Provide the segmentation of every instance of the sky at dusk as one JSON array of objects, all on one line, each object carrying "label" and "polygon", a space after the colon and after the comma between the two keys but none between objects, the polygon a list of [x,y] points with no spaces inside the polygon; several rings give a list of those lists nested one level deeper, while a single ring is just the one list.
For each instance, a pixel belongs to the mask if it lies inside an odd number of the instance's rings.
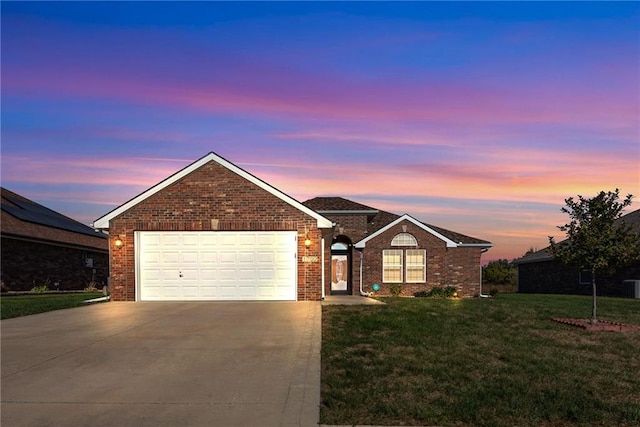
[{"label": "sky at dusk", "polygon": [[557,227],[569,219],[560,211],[566,197],[617,189],[637,196],[629,211],[640,207],[640,2],[406,2],[256,2],[67,2],[1,2],[1,186],[87,224],[212,151],[301,201],[317,196],[339,196],[398,214],[407,213],[425,222],[495,243],[482,260],[520,257],[529,247],[544,248],[550,236],[563,237]]}]

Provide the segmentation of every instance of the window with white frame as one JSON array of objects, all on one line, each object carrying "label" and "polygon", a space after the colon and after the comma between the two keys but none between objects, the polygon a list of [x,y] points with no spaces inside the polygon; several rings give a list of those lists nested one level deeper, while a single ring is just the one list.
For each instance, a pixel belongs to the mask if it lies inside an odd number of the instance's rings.
[{"label": "window with white frame", "polygon": [[406,250],[406,283],[422,283],[426,282],[426,250]]},{"label": "window with white frame", "polygon": [[408,233],[399,233],[393,238],[391,242],[391,246],[418,246],[417,240],[416,239],[412,234]]},{"label": "window with white frame", "polygon": [[397,283],[402,282],[403,258],[403,250],[383,250],[383,282],[392,282]]}]

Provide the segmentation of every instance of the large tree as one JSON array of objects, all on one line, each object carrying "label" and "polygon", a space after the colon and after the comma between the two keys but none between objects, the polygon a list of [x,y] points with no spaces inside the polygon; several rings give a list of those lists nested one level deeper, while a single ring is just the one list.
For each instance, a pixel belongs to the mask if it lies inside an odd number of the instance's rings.
[{"label": "large tree", "polygon": [[623,210],[631,204],[632,194],[627,195],[624,200],[620,200],[619,191],[617,188],[614,192],[601,192],[593,198],[586,198],[579,195],[577,201],[572,197],[565,199],[566,206],[562,208],[562,212],[566,213],[571,217],[570,223],[557,227],[566,233],[567,240],[556,243],[553,237],[549,237],[552,254],[563,263],[591,271],[592,292],[593,296],[591,323],[597,323],[596,278],[598,272],[609,272],[638,259],[640,255],[640,235],[631,231],[630,225],[626,224],[621,220]]}]

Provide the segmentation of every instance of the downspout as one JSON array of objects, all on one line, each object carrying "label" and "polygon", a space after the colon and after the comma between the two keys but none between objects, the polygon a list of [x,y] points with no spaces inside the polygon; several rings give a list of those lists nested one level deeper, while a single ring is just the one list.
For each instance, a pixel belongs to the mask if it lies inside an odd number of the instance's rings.
[{"label": "downspout", "polygon": [[324,237],[322,237],[321,242],[321,294],[321,299],[324,300],[325,298],[325,245],[325,241]]},{"label": "downspout", "polygon": [[363,287],[363,251],[359,251],[360,255],[360,285],[359,283],[360,296],[364,296],[369,297],[371,293],[368,293],[364,292]]},{"label": "downspout", "polygon": [[[479,297],[482,298],[487,298],[491,296],[487,295],[486,295],[482,293],[482,286],[483,278],[482,265],[480,265],[480,290]],[[486,252],[490,249],[486,248],[482,248],[484,249],[481,249],[481,254]]]}]

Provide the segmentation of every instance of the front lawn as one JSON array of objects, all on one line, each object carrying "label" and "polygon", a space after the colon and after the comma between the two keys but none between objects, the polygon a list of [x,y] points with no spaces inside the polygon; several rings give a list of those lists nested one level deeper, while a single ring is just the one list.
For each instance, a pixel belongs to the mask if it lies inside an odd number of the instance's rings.
[{"label": "front lawn", "polygon": [[35,314],[50,311],[75,307],[85,305],[84,301],[103,296],[103,293],[88,293],[54,294],[39,294],[27,295],[5,296],[0,297],[0,319],[6,319]]},{"label": "front lawn", "polygon": [[[386,298],[387,306],[324,306],[323,311],[321,424],[507,426],[640,425],[640,332],[592,332],[552,322],[551,317],[589,318],[591,301],[590,297],[513,294],[499,294],[497,298],[449,300],[417,298]],[[605,320],[640,325],[640,300],[601,298],[597,299],[599,316]]]}]

